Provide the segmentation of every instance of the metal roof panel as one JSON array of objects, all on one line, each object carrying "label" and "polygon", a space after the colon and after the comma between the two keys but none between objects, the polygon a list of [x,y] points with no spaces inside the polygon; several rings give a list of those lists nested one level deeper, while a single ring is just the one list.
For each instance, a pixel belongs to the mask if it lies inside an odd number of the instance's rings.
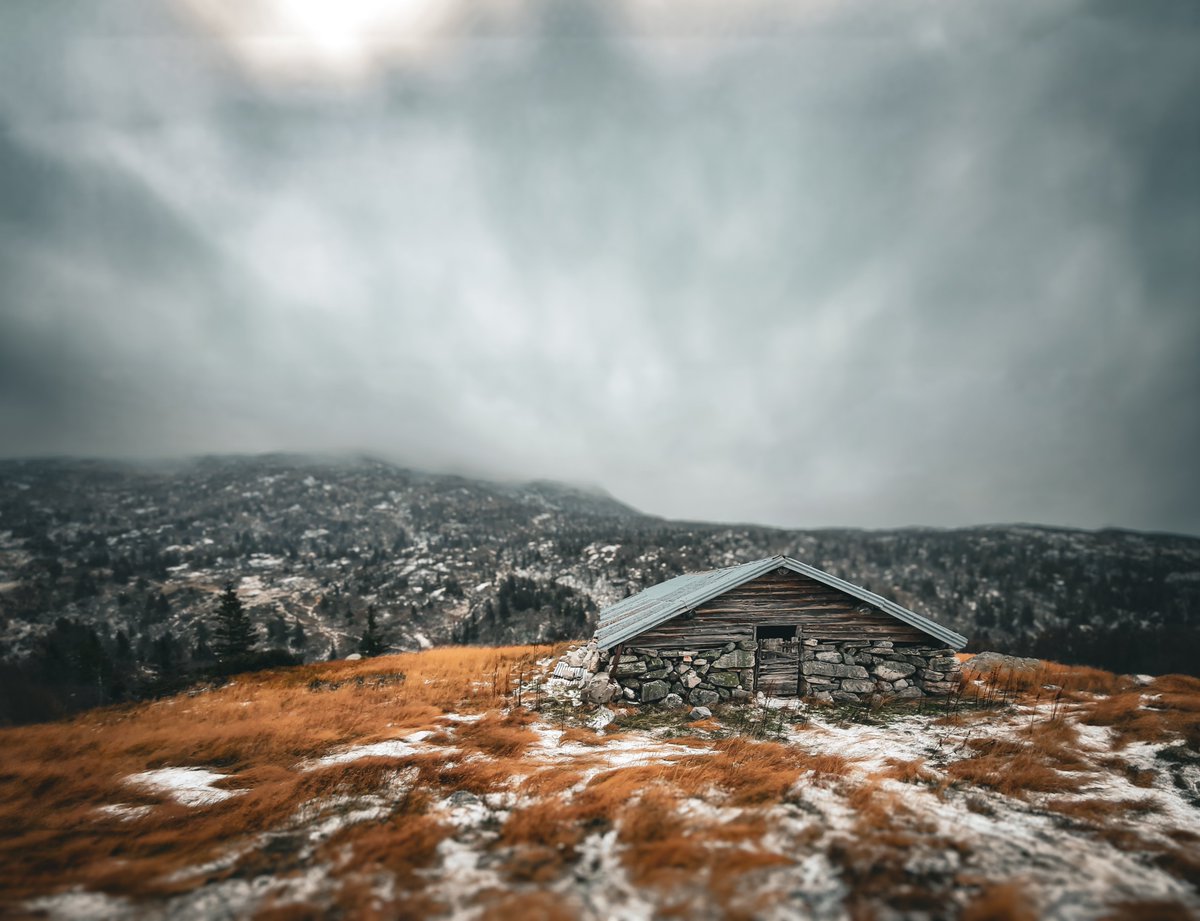
[{"label": "metal roof panel", "polygon": [[860,587],[794,559],[780,555],[720,569],[684,574],[645,589],[606,608],[601,612],[596,637],[599,647],[609,649],[742,584],[781,566],[830,586],[869,604],[955,648],[960,648],[967,643],[967,638],[925,617]]}]

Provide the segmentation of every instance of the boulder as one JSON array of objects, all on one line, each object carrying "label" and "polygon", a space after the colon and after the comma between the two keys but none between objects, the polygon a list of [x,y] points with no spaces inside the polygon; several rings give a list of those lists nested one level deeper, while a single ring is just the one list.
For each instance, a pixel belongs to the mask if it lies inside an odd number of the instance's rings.
[{"label": "boulder", "polygon": [[920,698],[925,696],[924,692],[919,688],[910,685],[903,688],[897,689],[894,693],[895,697],[901,699],[911,699]]},{"label": "boulder", "polygon": [[653,668],[647,670],[644,674],[640,676],[642,680],[646,681],[662,679],[672,675],[672,670],[669,668]]},{"label": "boulder", "polygon": [[581,698],[585,703],[596,704],[605,704],[611,701],[620,691],[620,686],[605,674],[599,674],[592,677],[584,686],[581,693]]},{"label": "boulder", "polygon": [[[946,671],[957,671],[960,667],[957,659],[952,657],[940,657],[938,658],[929,658],[927,661],[927,667],[933,670]],[[1040,667],[1040,660],[1032,660],[1037,661]]]},{"label": "boulder", "polygon": [[741,687],[732,688],[731,695],[733,700],[748,700],[751,696],[750,692]]},{"label": "boulder", "polygon": [[711,664],[714,669],[730,669],[754,667],[754,651],[743,649],[737,649],[724,654]]},{"label": "boulder", "polygon": [[896,662],[886,662],[876,665],[872,670],[874,675],[886,681],[896,681],[912,675],[916,672],[916,667],[908,663]]},{"label": "boulder", "polygon": [[859,698],[856,694],[840,690],[835,690],[830,693],[831,700],[843,702],[859,702]]},{"label": "boulder", "polygon": [[712,712],[707,706],[697,706],[692,708],[688,715],[689,721],[697,721],[712,718]]},{"label": "boulder", "polygon": [[633,688],[627,687],[622,687],[622,695],[626,700],[633,701],[636,697],[636,693]]},{"label": "boulder", "polygon": [[738,686],[740,682],[736,674],[713,670],[707,677],[710,683],[719,688],[730,688]]},{"label": "boulder", "polygon": [[849,678],[841,681],[841,690],[857,694],[862,693],[871,693],[876,690],[875,681]]},{"label": "boulder", "polygon": [[681,683],[688,689],[693,689],[702,682],[700,676],[693,671],[689,671],[683,675]]},{"label": "boulder", "polygon": [[684,704],[683,698],[678,694],[672,692],[667,694],[662,700],[662,705],[671,708],[678,708],[683,706]]},{"label": "boulder", "polygon": [[829,691],[821,690],[810,696],[814,702],[824,704],[832,703],[833,699],[831,694]]},{"label": "boulder", "polygon": [[843,659],[842,654],[837,652],[817,652],[814,656],[815,660],[830,663],[842,663]]},{"label": "boulder", "polygon": [[691,691],[688,697],[689,702],[696,706],[709,706],[715,703],[720,699],[720,695],[714,691],[698,688]]},{"label": "boulder", "polygon": [[669,685],[665,682],[660,680],[648,681],[642,685],[640,695],[642,702],[649,703],[661,700],[669,694],[670,690]]},{"label": "boulder", "polygon": [[810,675],[845,678],[867,679],[869,675],[866,669],[860,666],[852,665],[841,665],[817,661],[802,663],[802,674]]},{"label": "boulder", "polygon": [[[1011,656],[989,651],[980,653],[960,665],[963,669],[977,672],[986,673],[996,668],[1003,668],[1019,671],[1036,671],[1042,667],[1041,659]],[[931,660],[930,667],[937,668]]]},{"label": "boulder", "polygon": [[644,674],[647,670],[647,665],[644,661],[638,660],[625,661],[623,656],[623,660],[618,664],[615,671],[616,677],[626,677]]}]

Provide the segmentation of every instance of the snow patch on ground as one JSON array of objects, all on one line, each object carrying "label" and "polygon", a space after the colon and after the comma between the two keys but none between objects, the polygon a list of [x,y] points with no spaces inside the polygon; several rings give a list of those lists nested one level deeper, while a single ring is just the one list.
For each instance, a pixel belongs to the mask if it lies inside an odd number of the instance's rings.
[{"label": "snow patch on ground", "polygon": [[193,767],[172,767],[146,771],[126,778],[127,783],[143,787],[168,795],[184,806],[205,806],[220,802],[237,795],[242,792],[212,788],[213,783],[226,777],[226,775]]},{"label": "snow patch on ground", "polygon": [[148,805],[140,805],[136,806],[127,804],[118,803],[98,807],[97,811],[125,821],[131,821],[146,815],[153,811],[153,807]]},{"label": "snow patch on ground", "polygon": [[384,757],[401,758],[436,751],[444,752],[448,755],[457,754],[457,750],[422,744],[432,733],[421,731],[400,739],[388,740],[355,747],[331,754],[305,764],[305,769],[311,770],[370,757]]}]

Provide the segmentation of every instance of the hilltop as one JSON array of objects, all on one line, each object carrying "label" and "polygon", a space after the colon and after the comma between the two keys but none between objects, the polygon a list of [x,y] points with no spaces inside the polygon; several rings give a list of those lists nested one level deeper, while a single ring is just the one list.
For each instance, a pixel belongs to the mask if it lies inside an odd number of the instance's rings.
[{"label": "hilltop", "polygon": [[880,710],[814,707],[767,700],[719,707],[711,718],[690,722],[684,711],[582,706],[569,687],[545,681],[560,649],[462,647],[256,673],[159,701],[91,711],[64,722],[0,730],[0,910],[51,918],[388,918],[608,919],[688,918],[1183,919],[1200,912],[1200,680],[1182,677],[1122,677],[1097,670],[1046,665],[1031,671],[968,672],[961,693],[943,705]]},{"label": "hilltop", "polygon": [[1015,525],[958,529],[798,530],[668,521],[643,514],[596,490],[551,483],[504,483],[412,471],[383,461],[264,457],[214,457],[155,466],[67,460],[0,462],[0,661],[33,663],[13,684],[31,701],[30,682],[51,687],[50,701],[32,716],[161,691],[162,679],[211,662],[211,620],[222,585],[231,580],[261,629],[262,643],[300,661],[320,661],[357,651],[371,609],[391,650],[415,650],[447,642],[498,644],[550,642],[588,634],[602,606],[679,573],[785,553],[877,591],[972,638],[973,646],[1136,672],[1200,672],[1200,539],[1119,531],[1088,532]]}]

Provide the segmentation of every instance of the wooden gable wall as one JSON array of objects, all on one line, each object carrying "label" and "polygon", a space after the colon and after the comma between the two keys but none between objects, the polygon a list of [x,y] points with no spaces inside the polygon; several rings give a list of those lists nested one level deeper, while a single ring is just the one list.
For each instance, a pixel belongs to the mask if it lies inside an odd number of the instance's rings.
[{"label": "wooden gable wall", "polygon": [[754,640],[754,626],[801,624],[803,638],[832,642],[852,642],[858,640],[890,640],[896,643],[938,644],[936,639],[877,609],[860,610],[867,606],[857,598],[790,570],[781,568],[752,580],[697,607],[691,617],[678,616],[627,641],[627,645],[654,648],[700,648],[718,646],[731,641]]}]

